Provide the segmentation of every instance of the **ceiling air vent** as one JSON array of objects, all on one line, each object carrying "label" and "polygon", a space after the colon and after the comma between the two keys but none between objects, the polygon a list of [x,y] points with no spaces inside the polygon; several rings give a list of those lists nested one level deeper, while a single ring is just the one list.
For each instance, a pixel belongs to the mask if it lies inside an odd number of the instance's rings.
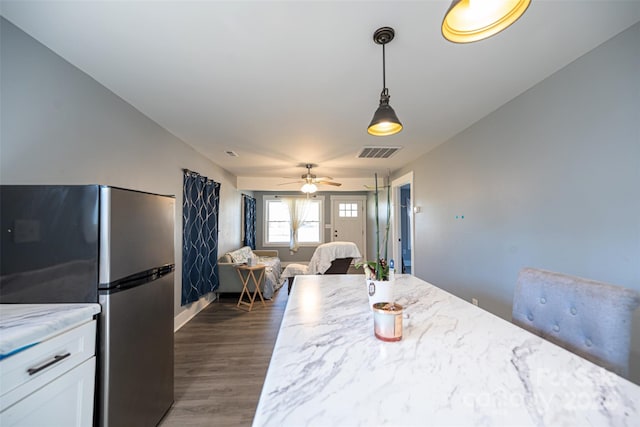
[{"label": "ceiling air vent", "polygon": [[239,156],[236,152],[229,150],[224,152],[226,153],[225,154],[231,157],[237,157]]},{"label": "ceiling air vent", "polygon": [[403,147],[392,147],[370,146],[365,146],[357,155],[358,158],[364,158],[385,159],[389,158]]}]

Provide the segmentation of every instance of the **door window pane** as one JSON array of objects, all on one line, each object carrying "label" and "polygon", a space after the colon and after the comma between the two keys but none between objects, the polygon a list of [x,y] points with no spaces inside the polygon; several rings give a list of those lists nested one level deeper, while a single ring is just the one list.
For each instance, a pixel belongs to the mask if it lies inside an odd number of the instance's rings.
[{"label": "door window pane", "polygon": [[357,218],[358,216],[358,204],[356,203],[339,203],[338,211],[339,215],[339,217],[350,217]]}]

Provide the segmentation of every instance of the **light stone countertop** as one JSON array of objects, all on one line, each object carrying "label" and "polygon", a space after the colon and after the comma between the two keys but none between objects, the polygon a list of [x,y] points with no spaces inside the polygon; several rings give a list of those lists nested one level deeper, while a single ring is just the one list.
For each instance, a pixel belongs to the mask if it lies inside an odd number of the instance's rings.
[{"label": "light stone countertop", "polygon": [[359,275],[319,275],[315,276],[297,276],[290,295],[252,426],[417,426],[432,425],[533,426],[586,425],[634,426],[640,418],[640,387],[467,302],[412,276],[396,276],[396,302],[404,307],[403,338],[397,342],[382,342],[373,335],[373,315],[369,308],[364,278]]},{"label": "light stone countertop", "polygon": [[0,359],[4,358],[30,347],[74,326],[89,321],[102,310],[98,303],[92,304],[74,303],[72,304],[0,304]]}]

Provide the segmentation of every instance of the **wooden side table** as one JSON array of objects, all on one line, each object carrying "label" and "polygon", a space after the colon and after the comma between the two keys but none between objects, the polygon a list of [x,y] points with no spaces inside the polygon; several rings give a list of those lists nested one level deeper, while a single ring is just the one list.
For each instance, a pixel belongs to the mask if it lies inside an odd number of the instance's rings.
[{"label": "wooden side table", "polygon": [[[263,280],[265,272],[265,265],[248,266],[246,265],[240,265],[236,267],[236,269],[243,284],[243,289],[237,304],[237,308],[248,307],[248,311],[251,311],[257,294],[265,307],[266,305],[261,292],[260,287]],[[248,287],[248,286],[251,279],[255,288],[252,295]],[[245,301],[244,298],[245,292],[249,299],[249,302]],[[257,279],[255,275],[256,272],[260,272]]]}]

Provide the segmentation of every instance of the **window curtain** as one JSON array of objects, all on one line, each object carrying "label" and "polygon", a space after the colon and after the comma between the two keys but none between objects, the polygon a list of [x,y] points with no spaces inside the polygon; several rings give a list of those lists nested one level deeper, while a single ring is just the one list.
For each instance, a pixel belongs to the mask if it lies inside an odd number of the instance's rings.
[{"label": "window curtain", "polygon": [[299,247],[297,234],[300,227],[304,223],[310,203],[309,199],[293,198],[282,198],[282,202],[287,205],[290,217],[290,243],[289,248],[291,254],[296,253]]},{"label": "window curtain", "polygon": [[213,181],[195,172],[184,170],[183,183],[183,236],[182,259],[182,292],[181,305],[185,305],[197,300],[202,296],[217,289],[219,285],[218,264],[217,264],[219,199],[220,184]]},{"label": "window curtain", "polygon": [[243,195],[243,208],[244,212],[243,229],[244,229],[243,246],[249,246],[255,250],[256,248],[256,199],[246,195]]}]

